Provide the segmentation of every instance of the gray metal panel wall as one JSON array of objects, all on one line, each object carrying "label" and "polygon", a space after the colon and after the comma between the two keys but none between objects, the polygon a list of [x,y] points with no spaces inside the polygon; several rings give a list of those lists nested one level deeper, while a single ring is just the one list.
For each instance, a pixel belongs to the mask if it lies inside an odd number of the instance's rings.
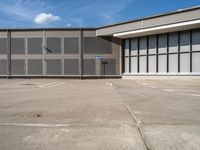
[{"label": "gray metal panel wall", "polygon": [[83,62],[83,75],[96,75],[96,74],[95,59],[84,59]]},{"label": "gray metal panel wall", "polygon": [[25,60],[13,60],[12,58],[11,63],[11,74],[14,75],[25,75]]},{"label": "gray metal panel wall", "polygon": [[64,53],[67,54],[78,54],[79,48],[79,38],[77,37],[65,37],[64,40]]},{"label": "gray metal panel wall", "polygon": [[14,54],[25,54],[25,39],[23,38],[12,38],[11,41],[11,53]]},{"label": "gray metal panel wall", "polygon": [[28,38],[28,54],[42,54],[42,38]]},{"label": "gray metal panel wall", "polygon": [[200,51],[200,29],[196,30],[194,30],[192,34],[192,50],[195,51]]},{"label": "gray metal panel wall", "polygon": [[55,37],[48,37],[47,40],[47,53],[50,54],[60,54],[61,52],[61,38]]},{"label": "gray metal panel wall", "polygon": [[111,42],[111,38],[109,37],[84,37],[84,53],[93,54],[110,54],[112,53]]},{"label": "gray metal panel wall", "polygon": [[[112,75],[116,74],[116,63],[115,59],[102,59],[102,62],[107,62],[106,66],[105,64],[105,69],[104,66],[102,63],[101,66],[101,74],[104,75]],[[105,71],[104,73],[104,68],[105,70]]]},{"label": "gray metal panel wall", "polygon": [[7,60],[0,60],[0,75],[6,75],[7,73]]},{"label": "gray metal panel wall", "polygon": [[6,54],[6,40],[7,42],[6,38],[0,38],[0,54]]},{"label": "gray metal panel wall", "polygon": [[79,75],[79,60],[77,59],[65,59],[64,62],[64,74],[67,75]]},{"label": "gray metal panel wall", "polygon": [[43,73],[43,65],[42,64],[43,60],[37,59],[30,59],[32,60],[28,60],[28,75],[42,75]]},{"label": "gray metal panel wall", "polygon": [[177,32],[175,33],[170,33],[169,36],[169,53],[176,52],[178,52],[178,33]]},{"label": "gray metal panel wall", "polygon": [[62,73],[61,68],[62,70],[61,65],[61,60],[57,59],[48,59],[47,62],[47,75],[61,75]]}]

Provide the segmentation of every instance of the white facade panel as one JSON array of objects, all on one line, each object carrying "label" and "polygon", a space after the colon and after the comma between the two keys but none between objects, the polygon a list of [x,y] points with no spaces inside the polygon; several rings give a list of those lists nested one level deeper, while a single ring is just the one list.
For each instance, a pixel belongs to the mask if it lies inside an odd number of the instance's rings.
[{"label": "white facade panel", "polygon": [[167,71],[167,56],[165,55],[159,55],[158,58],[158,72],[161,73],[166,73]]},{"label": "white facade panel", "polygon": [[172,54],[170,55],[169,56],[169,73],[177,73],[178,71],[178,55],[176,54]]},{"label": "white facade panel", "polygon": [[149,73],[156,73],[156,56],[149,56]]},{"label": "white facade panel", "polygon": [[138,41],[135,37],[134,39],[131,39],[131,53],[132,57],[133,55],[137,55],[138,49]]},{"label": "white facade panel", "polygon": [[131,57],[131,73],[137,73],[138,69],[138,66],[137,59],[138,61],[137,57]]},{"label": "white facade panel", "polygon": [[200,53],[193,53],[192,65],[192,69],[193,73],[200,73]]},{"label": "white facade panel", "polygon": [[127,57],[125,57],[125,64],[124,62],[125,66],[125,73],[129,73],[129,58]]},{"label": "white facade panel", "polygon": [[180,54],[180,72],[183,73],[189,73],[190,71],[190,54],[188,53],[184,54]]},{"label": "white facade panel", "polygon": [[147,57],[145,56],[141,56],[140,59],[139,63],[140,61],[139,66],[140,73],[147,73],[147,69],[146,60]]}]

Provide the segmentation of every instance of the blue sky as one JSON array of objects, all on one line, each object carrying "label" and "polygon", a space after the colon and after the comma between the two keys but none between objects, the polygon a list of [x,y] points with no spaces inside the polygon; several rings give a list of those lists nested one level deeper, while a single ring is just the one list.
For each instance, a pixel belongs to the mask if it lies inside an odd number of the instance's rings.
[{"label": "blue sky", "polygon": [[196,6],[200,5],[200,0],[0,0],[0,27],[3,28],[12,27],[10,28],[25,27],[88,27],[97,27],[110,24],[126,21],[143,17],[148,16],[154,15],[171,11],[184,8]]}]

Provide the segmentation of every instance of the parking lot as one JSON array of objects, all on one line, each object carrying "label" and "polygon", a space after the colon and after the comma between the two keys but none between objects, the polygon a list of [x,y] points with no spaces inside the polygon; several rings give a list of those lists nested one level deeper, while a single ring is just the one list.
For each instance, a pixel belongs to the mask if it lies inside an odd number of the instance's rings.
[{"label": "parking lot", "polygon": [[127,80],[115,79],[93,80],[44,79],[0,79],[0,149],[5,150],[12,150],[10,149],[20,150],[24,149],[29,150],[42,150],[46,149],[51,150],[64,150],[68,149],[79,150],[153,150],[200,150],[200,79],[182,79],[141,79]]}]

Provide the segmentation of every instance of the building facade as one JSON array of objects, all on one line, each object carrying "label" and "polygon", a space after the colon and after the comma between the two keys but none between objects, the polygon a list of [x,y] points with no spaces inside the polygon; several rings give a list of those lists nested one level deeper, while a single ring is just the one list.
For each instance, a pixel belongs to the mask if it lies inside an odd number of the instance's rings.
[{"label": "building facade", "polygon": [[100,28],[68,29],[0,29],[0,76],[5,77],[19,76],[36,77],[103,77],[101,76],[113,77],[147,75],[200,75],[200,6],[182,10],[169,13],[140,19],[122,23],[106,26]]}]

